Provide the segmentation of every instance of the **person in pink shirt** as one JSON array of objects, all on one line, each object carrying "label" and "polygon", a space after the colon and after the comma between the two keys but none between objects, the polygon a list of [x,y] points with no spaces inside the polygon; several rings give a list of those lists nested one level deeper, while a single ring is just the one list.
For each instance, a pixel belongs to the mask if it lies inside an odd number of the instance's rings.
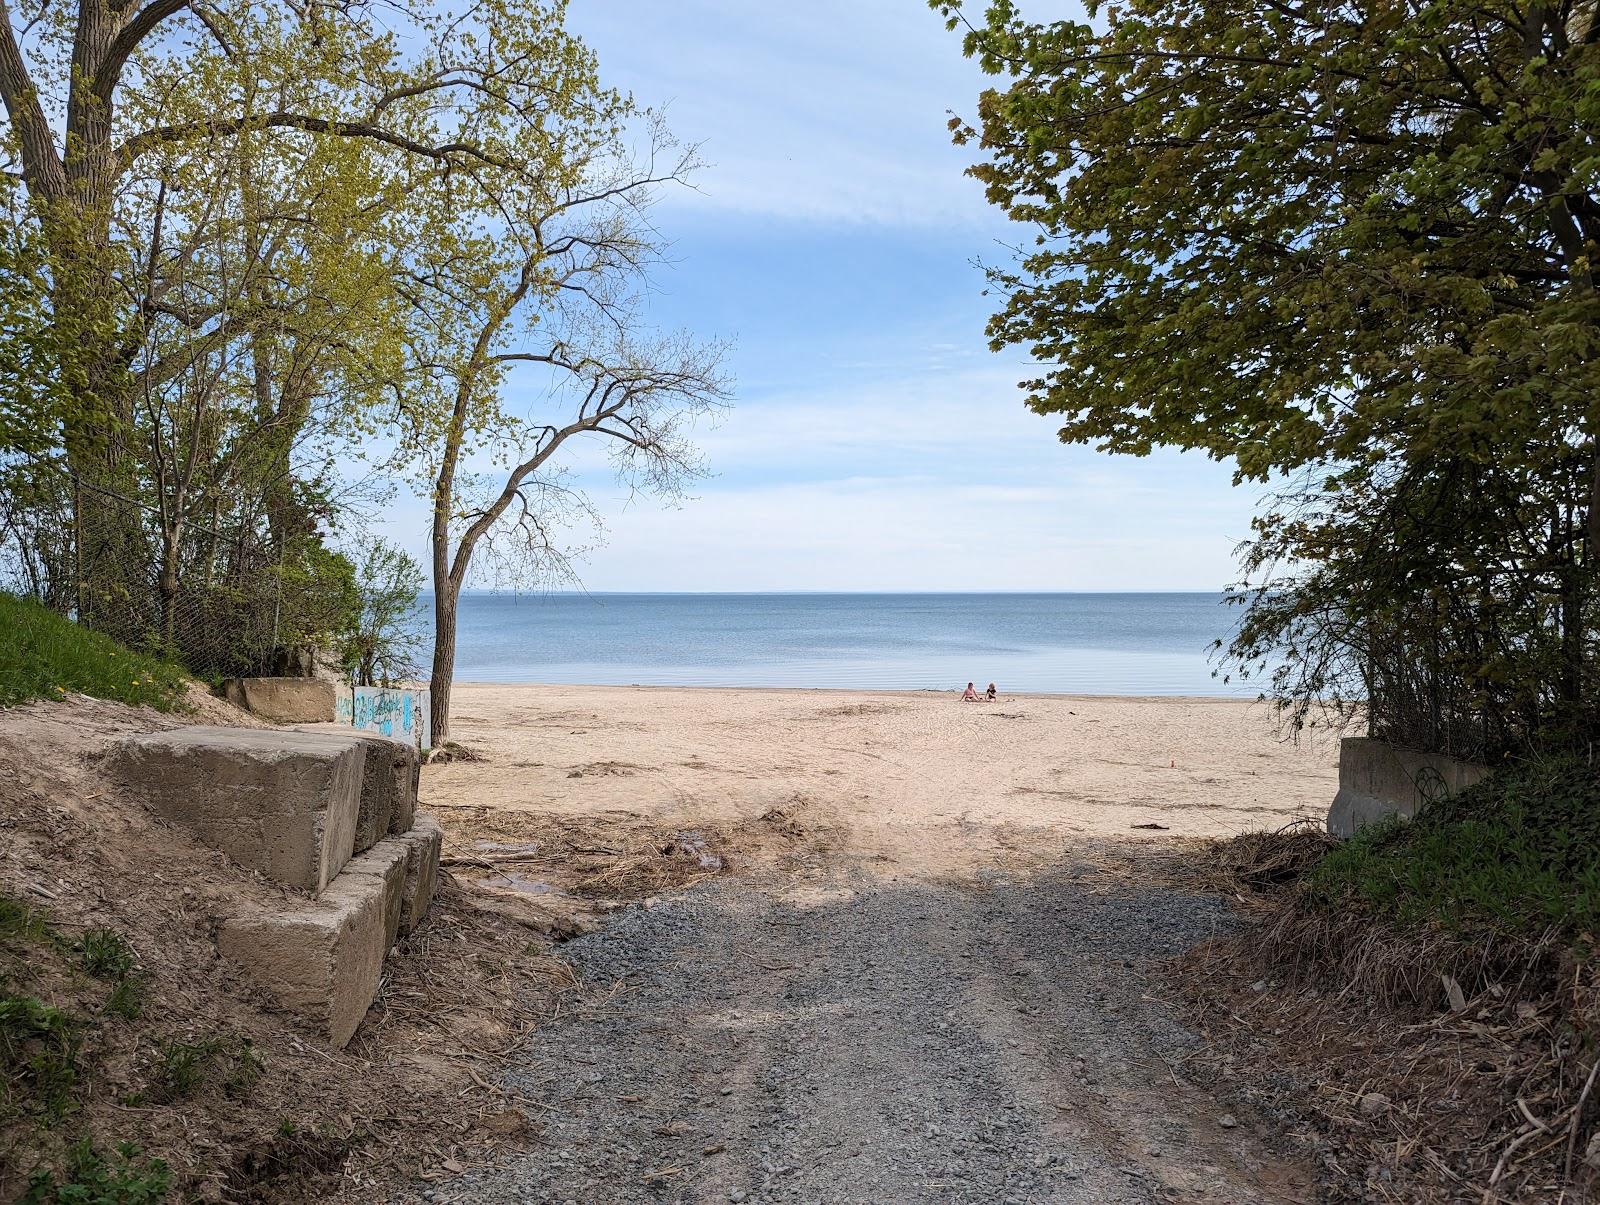
[{"label": "person in pink shirt", "polygon": [[975,684],[969,681],[962,697],[962,702],[974,702],[981,701],[979,696],[975,689]]}]

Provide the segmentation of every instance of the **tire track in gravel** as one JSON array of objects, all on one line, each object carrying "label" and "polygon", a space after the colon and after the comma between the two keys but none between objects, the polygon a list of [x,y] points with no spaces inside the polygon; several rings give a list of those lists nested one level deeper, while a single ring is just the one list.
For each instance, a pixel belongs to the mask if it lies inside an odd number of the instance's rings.
[{"label": "tire track in gravel", "polygon": [[728,879],[618,915],[609,927],[562,948],[588,986],[564,1017],[540,1031],[506,1078],[519,1093],[545,1104],[542,1147],[510,1164],[428,1189],[426,1199],[453,1202],[1151,1202],[1262,1203],[1310,1199],[1312,1178],[1242,1127],[1222,1128],[1220,1107],[1169,1069],[1196,1041],[1157,998],[1150,967],[1228,924],[1225,908],[1213,898],[1127,884],[1082,867],[1020,882],[996,874],[969,884],[894,882],[840,869],[823,889],[796,890],[786,880]]}]

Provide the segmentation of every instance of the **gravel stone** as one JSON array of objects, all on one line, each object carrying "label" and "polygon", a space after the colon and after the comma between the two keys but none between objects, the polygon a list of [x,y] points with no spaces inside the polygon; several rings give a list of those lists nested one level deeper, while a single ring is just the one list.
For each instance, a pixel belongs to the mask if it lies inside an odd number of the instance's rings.
[{"label": "gravel stone", "polygon": [[901,883],[844,869],[810,884],[730,878],[614,912],[608,927],[561,947],[585,985],[557,1020],[540,1029],[505,1076],[513,1091],[544,1106],[542,1148],[435,1187],[442,1201],[473,1203],[567,1198],[593,1202],[1060,1202],[1066,1205],[1145,1205],[1174,1200],[1240,1205],[1310,1197],[1311,1174],[1262,1147],[1247,1132],[1217,1133],[1218,1102],[1169,1071],[1199,1042],[1161,1001],[1153,965],[1228,927],[1227,911],[1215,898],[1129,885],[1110,875],[1073,873],[1022,882],[1007,874],[977,885]]}]

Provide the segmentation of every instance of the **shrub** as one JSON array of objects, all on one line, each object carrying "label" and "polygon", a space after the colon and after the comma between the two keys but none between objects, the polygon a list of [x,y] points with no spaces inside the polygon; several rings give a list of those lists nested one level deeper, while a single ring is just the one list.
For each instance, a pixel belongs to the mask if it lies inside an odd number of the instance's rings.
[{"label": "shrub", "polygon": [[1305,895],[1310,903],[1350,905],[1377,913],[1399,928],[1435,926],[1465,938],[1493,932],[1533,937],[1555,930],[1574,942],[1600,935],[1600,774],[1580,761],[1563,758],[1510,766],[1460,794],[1426,805],[1412,821],[1371,826],[1334,849],[1308,876]]}]

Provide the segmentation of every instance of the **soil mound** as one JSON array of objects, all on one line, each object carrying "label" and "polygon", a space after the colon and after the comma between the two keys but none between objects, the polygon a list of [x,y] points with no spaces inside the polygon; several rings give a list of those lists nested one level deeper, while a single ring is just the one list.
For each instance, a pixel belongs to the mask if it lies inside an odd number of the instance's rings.
[{"label": "soil mound", "polygon": [[248,903],[270,903],[279,889],[124,798],[99,771],[104,751],[121,737],[194,723],[263,725],[196,688],[190,715],[171,715],[80,696],[0,711],[0,1199],[15,1199],[31,1186],[47,1201],[71,1185],[112,1184],[125,1194],[165,1187],[175,1197],[215,1200],[373,1199],[390,1184],[454,1170],[526,1143],[535,1126],[497,1083],[497,1069],[570,983],[570,974],[532,930],[481,906],[468,907],[447,878],[429,919],[393,952],[380,996],[347,1049],[330,1052],[277,1012],[216,951],[217,926]]}]

